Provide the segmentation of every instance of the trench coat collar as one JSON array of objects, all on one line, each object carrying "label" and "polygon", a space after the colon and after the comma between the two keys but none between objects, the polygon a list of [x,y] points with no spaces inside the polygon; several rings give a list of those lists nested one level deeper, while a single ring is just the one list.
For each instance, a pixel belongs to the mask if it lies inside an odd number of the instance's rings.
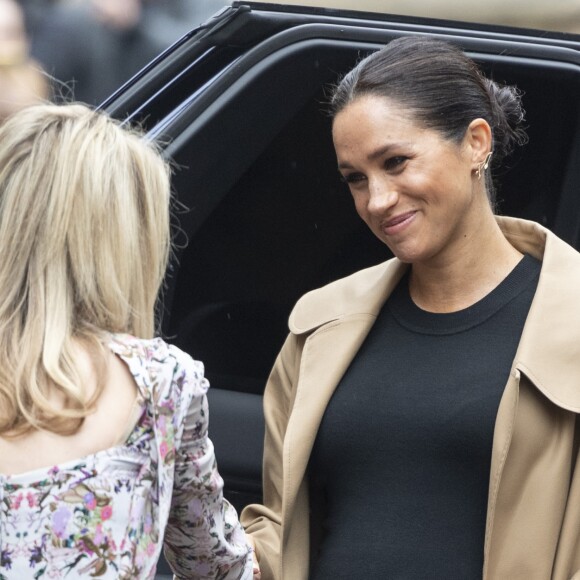
[{"label": "trench coat collar", "polygon": [[498,220],[503,233],[514,247],[543,261],[538,286],[525,325],[514,363],[515,368],[524,373],[527,377],[547,398],[560,407],[576,413],[580,412],[580,253],[548,230],[533,222],[511,218],[502,218]]},{"label": "trench coat collar", "polygon": [[[513,366],[525,375],[552,402],[565,409],[580,413],[580,254],[574,249],[545,228],[534,222],[509,217],[497,217],[498,224],[508,240],[516,249],[543,261],[539,283],[525,325]],[[290,331],[295,334],[307,334],[330,322],[343,320],[353,316],[364,314],[376,317],[384,303],[404,273],[408,266],[395,258],[381,264],[361,271],[305,295],[300,299],[292,313],[289,322]]]},{"label": "trench coat collar", "polygon": [[298,301],[290,316],[289,323],[290,331],[295,334],[302,334],[309,333],[321,326],[333,321],[341,320],[354,315],[369,315],[373,318],[377,316],[386,300],[409,266],[395,258],[378,265],[361,271],[306,294]]}]

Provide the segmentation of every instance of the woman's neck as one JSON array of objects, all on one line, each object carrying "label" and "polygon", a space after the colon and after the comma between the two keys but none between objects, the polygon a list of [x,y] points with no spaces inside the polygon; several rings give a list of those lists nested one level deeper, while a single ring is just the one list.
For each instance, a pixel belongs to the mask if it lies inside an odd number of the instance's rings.
[{"label": "woman's neck", "polygon": [[522,254],[511,245],[504,236],[492,215],[490,220],[484,219],[480,226],[460,245],[447,253],[427,262],[413,264],[409,286],[411,296],[415,304],[426,311],[444,313],[452,312],[464,309],[479,301],[502,282],[522,258]]}]

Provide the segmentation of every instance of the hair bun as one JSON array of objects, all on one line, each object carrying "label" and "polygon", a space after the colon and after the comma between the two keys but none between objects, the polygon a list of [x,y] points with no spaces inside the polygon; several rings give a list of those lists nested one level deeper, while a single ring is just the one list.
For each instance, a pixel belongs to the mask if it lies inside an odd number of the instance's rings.
[{"label": "hair bun", "polygon": [[516,86],[501,85],[490,79],[484,77],[483,81],[489,96],[493,118],[492,128],[494,139],[493,147],[495,162],[499,162],[514,149],[515,145],[524,145],[528,139],[524,126],[525,114],[521,99],[522,93]]}]

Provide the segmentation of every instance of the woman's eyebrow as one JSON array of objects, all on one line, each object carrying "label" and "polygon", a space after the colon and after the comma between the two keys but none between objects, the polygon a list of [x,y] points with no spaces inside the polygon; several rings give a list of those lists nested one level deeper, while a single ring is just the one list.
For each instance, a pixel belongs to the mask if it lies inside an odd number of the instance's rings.
[{"label": "woman's eyebrow", "polygon": [[404,147],[410,144],[407,142],[397,142],[393,143],[390,143],[383,146],[379,147],[367,155],[367,159],[370,161],[375,160],[380,157],[387,153],[391,149],[395,149]]},{"label": "woman's eyebrow", "polygon": [[[387,153],[391,149],[401,148],[410,144],[407,142],[398,142],[396,143],[390,143],[379,147],[367,155],[367,161],[373,161]],[[349,169],[353,167],[349,162],[345,161],[338,164],[338,169]]]}]

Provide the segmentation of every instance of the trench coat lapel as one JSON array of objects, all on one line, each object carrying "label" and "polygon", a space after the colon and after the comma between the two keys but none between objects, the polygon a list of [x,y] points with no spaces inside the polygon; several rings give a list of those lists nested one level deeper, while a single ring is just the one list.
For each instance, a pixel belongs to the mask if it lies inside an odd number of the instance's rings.
[{"label": "trench coat lapel", "polygon": [[[333,293],[331,284],[327,293],[320,302],[310,303],[307,294],[305,303],[297,305],[290,324],[292,331],[297,334],[307,333],[301,360],[295,399],[284,442],[285,500],[284,512],[292,513],[299,488],[304,479],[308,462],[318,429],[328,403],[341,379],[371,329],[382,306],[408,267],[397,260],[392,260],[374,269],[370,277],[363,282],[365,292],[355,292],[345,296]],[[303,319],[311,322],[308,327],[300,326]],[[372,286],[372,291],[368,292],[368,286]],[[319,291],[315,298],[321,298]]]},{"label": "trench coat lapel", "polygon": [[578,413],[580,412],[580,391],[578,387],[580,374],[580,325],[577,314],[578,293],[580,288],[580,264],[577,251],[550,232],[537,224],[523,220],[500,218],[499,222],[506,238],[519,250],[543,260],[539,283],[524,328],[514,363],[517,370],[526,375],[532,384],[557,406]]},{"label": "trench coat lapel", "polygon": [[361,315],[345,320],[333,322],[307,338],[304,348],[296,396],[285,440],[284,451],[285,472],[290,475],[286,479],[286,498],[290,509],[306,470],[308,461],[318,428],[329,401],[340,380],[374,323],[375,317],[368,315]]},{"label": "trench coat lapel", "polygon": [[[554,553],[562,516],[557,508],[564,505],[570,477],[569,459],[565,453],[572,453],[573,417],[554,409],[542,415],[538,409],[550,409],[541,404],[543,396],[562,410],[578,413],[580,409],[580,326],[577,319],[577,297],[580,286],[580,262],[576,251],[549,231],[532,222],[499,217],[499,224],[510,243],[520,251],[542,260],[542,270],[514,361],[513,367],[498,410],[494,434],[485,543],[484,578],[509,577],[508,570],[517,570],[525,562],[528,568],[526,578],[545,578],[551,573],[545,568],[551,561],[541,554],[550,546]],[[553,421],[545,430],[558,440],[548,454],[543,447],[530,454],[529,430],[541,431],[542,419]],[[545,486],[550,489],[550,515],[541,511],[548,501],[538,501],[538,495],[529,493],[541,472],[551,474],[541,483],[535,483],[538,490]],[[533,545],[539,537],[542,550],[522,556],[522,547]],[[536,528],[521,514],[534,514],[541,525]],[[541,459],[549,465],[550,469],[538,469]],[[541,458],[541,451],[551,459]],[[526,439],[526,446],[521,445],[522,438]],[[542,393],[538,398],[532,391]],[[511,445],[519,439],[520,445]]]}]

